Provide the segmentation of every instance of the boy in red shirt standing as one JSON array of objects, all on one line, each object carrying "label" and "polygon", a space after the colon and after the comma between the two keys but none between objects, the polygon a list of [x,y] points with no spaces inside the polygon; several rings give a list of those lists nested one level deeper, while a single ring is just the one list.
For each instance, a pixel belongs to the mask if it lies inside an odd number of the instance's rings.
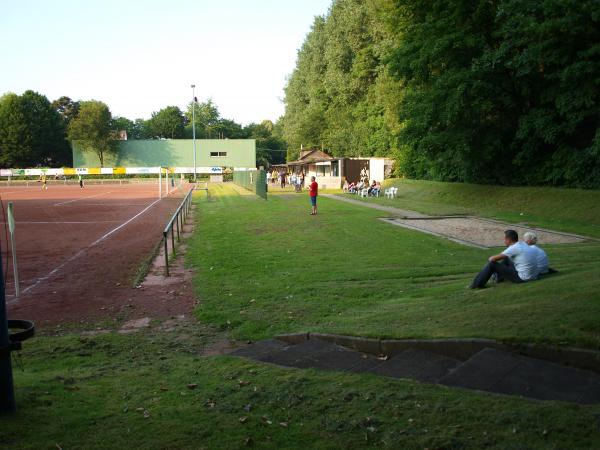
[{"label": "boy in red shirt standing", "polygon": [[317,213],[317,202],[318,188],[318,184],[315,180],[315,176],[311,176],[311,182],[309,185],[309,193],[311,201],[312,209],[310,215],[316,215]]}]

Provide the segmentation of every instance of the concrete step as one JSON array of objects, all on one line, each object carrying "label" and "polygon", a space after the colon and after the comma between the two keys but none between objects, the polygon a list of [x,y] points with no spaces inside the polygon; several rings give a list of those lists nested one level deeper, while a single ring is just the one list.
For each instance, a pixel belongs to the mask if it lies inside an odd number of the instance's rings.
[{"label": "concrete step", "polygon": [[383,363],[379,359],[370,355],[360,353],[332,343],[316,339],[310,339],[300,344],[294,345],[284,344],[280,346],[271,341],[266,347],[259,342],[233,353],[233,355],[242,356],[277,365],[300,368],[310,368],[356,372],[363,372]]},{"label": "concrete step", "polygon": [[480,390],[503,394],[516,395],[545,400],[557,400],[587,404],[600,403],[600,375],[592,372],[564,366],[546,361],[527,357],[489,348],[486,348],[476,354],[447,375],[439,380],[439,383],[449,386]]},{"label": "concrete step", "polygon": [[424,382],[434,383],[448,374],[462,363],[460,360],[451,358],[427,351],[416,349],[409,349],[399,354],[370,370],[370,372],[379,375],[397,378],[406,378],[415,379]]}]

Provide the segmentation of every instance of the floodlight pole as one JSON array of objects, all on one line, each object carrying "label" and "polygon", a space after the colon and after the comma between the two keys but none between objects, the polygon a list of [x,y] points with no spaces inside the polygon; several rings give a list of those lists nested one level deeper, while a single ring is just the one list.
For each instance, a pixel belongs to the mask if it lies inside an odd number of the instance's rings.
[{"label": "floodlight pole", "polygon": [[195,94],[195,85],[193,84],[191,85],[192,91],[192,114],[193,118],[192,120],[193,142],[193,148],[194,154],[193,152],[194,168],[194,182],[198,181],[197,180],[196,157],[196,147],[195,124],[195,105],[196,101]]}]

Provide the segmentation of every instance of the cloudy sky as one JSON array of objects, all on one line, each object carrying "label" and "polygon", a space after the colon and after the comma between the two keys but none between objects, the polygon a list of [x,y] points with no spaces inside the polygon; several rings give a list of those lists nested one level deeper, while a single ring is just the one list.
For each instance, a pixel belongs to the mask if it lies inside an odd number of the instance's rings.
[{"label": "cloudy sky", "polygon": [[38,91],[52,100],[65,95],[77,100],[96,99],[108,103],[113,114],[130,118],[149,118],[151,113],[169,105],[177,105],[183,109],[192,96],[190,85],[195,83],[198,100],[210,98],[218,105],[222,116],[245,124],[266,119],[276,120],[283,112],[282,96],[286,78],[294,68],[297,52],[316,15],[326,14],[332,0],[179,0],[175,1],[143,0],[75,0],[0,0],[0,93],[13,92],[19,94],[28,89]]}]

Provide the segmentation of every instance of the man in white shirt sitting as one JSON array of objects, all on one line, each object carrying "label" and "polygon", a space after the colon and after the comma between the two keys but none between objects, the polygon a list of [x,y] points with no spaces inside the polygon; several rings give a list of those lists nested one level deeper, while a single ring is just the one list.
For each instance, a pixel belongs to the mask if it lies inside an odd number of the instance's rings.
[{"label": "man in white shirt sitting", "polygon": [[537,257],[537,264],[540,275],[557,272],[555,270],[549,267],[549,263],[548,258],[544,250],[536,246],[538,240],[537,235],[533,232],[526,232],[523,236],[525,243],[531,248],[535,250]]},{"label": "man in white shirt sitting", "polygon": [[513,230],[506,230],[504,240],[507,247],[502,253],[489,257],[488,262],[475,278],[469,287],[473,289],[483,288],[492,275],[496,274],[498,280],[508,280],[515,283],[520,283],[535,280],[539,274],[537,262],[537,252],[526,244],[518,240],[518,233]]}]

